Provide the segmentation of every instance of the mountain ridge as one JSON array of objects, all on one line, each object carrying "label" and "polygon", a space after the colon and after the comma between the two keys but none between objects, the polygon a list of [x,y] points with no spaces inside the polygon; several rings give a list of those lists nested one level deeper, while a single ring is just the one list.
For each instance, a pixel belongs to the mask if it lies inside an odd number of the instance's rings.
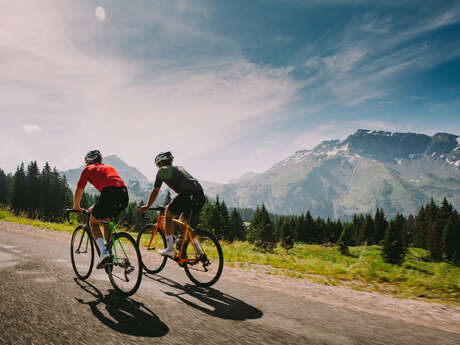
[{"label": "mountain ridge", "polygon": [[460,141],[457,135],[446,133],[437,133],[431,137],[425,134],[376,131],[360,129],[343,140],[325,140],[312,149],[298,150],[294,154],[275,164],[268,170],[251,179],[232,185],[226,185],[206,191],[212,197],[218,195],[229,205],[239,207],[255,207],[263,202],[269,211],[276,213],[304,213],[308,210],[315,216],[339,218],[345,218],[360,212],[374,212],[376,207],[383,208],[386,214],[393,215],[397,212],[414,213],[432,197],[439,202],[445,195],[458,208],[460,204],[459,194],[460,188]]}]

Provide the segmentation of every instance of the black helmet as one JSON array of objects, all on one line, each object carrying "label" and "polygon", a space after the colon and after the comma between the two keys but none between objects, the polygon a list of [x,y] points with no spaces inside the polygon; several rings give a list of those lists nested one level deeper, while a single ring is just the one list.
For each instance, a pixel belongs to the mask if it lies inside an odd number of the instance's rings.
[{"label": "black helmet", "polygon": [[102,161],[102,155],[99,150],[91,150],[93,151],[89,151],[85,156],[85,164],[87,165],[97,163],[101,163]]},{"label": "black helmet", "polygon": [[155,158],[155,163],[157,166],[161,163],[166,163],[166,165],[171,164],[174,158],[170,151],[166,152],[162,152],[158,154]]}]

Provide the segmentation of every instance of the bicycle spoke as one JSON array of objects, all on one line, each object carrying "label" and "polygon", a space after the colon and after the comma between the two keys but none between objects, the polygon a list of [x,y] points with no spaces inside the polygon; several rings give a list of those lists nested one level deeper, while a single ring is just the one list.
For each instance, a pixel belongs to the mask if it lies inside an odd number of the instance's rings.
[{"label": "bicycle spoke", "polygon": [[[109,245],[109,248],[112,252],[112,261],[108,266],[109,277],[113,286],[121,293],[125,295],[132,295],[138,288],[140,283],[142,270],[141,258],[135,242],[130,235],[123,233],[119,233],[114,236],[114,241]],[[112,243],[115,244],[112,248]]]},{"label": "bicycle spoke", "polygon": [[82,279],[86,279],[90,274],[92,270],[93,264],[93,258],[94,252],[93,243],[90,238],[89,232],[85,230],[83,226],[78,226],[74,231],[71,242],[71,260],[74,271],[77,276]]},{"label": "bicycle spoke", "polygon": [[193,243],[195,242],[188,239],[184,246],[181,257],[187,260],[184,268],[187,275],[197,286],[211,286],[218,280],[222,272],[223,266],[223,255],[221,247],[217,240],[212,234],[205,231],[197,231],[198,236],[195,237],[198,243],[198,247]]},{"label": "bicycle spoke", "polygon": [[157,251],[166,247],[166,240],[164,235],[161,229],[156,230],[156,225],[150,224],[144,226],[139,233],[137,240],[137,243],[142,256],[142,260],[143,266],[146,271],[151,274],[155,274],[161,271],[164,267],[168,258],[161,256]]}]

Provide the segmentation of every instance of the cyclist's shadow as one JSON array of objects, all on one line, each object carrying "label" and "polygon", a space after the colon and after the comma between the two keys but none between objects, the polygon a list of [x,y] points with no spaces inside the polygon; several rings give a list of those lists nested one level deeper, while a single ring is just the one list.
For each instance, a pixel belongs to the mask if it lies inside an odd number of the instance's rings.
[{"label": "cyclist's shadow", "polygon": [[[104,296],[96,287],[87,281],[75,278],[75,282],[86,292],[97,299],[90,301],[85,301],[79,298],[75,298],[79,303],[89,305],[92,312],[103,324],[118,332],[130,335],[146,337],[160,337],[166,335],[169,331],[168,326],[164,323],[149,309],[145,305],[130,298],[123,297],[116,294],[115,290],[109,290],[109,294]],[[105,306],[105,308],[110,317],[109,317],[101,310],[101,306]]]},{"label": "cyclist's shadow", "polygon": [[[176,297],[184,303],[205,313],[212,316],[227,319],[241,321],[260,318],[263,316],[263,312],[239,299],[212,288],[203,288],[188,284],[182,285],[172,280],[162,276],[157,275],[155,276],[145,274],[143,275],[160,283],[183,291],[176,293],[165,291],[164,293],[170,296]],[[211,308],[207,308],[183,297],[183,295],[187,295],[197,299]]]}]

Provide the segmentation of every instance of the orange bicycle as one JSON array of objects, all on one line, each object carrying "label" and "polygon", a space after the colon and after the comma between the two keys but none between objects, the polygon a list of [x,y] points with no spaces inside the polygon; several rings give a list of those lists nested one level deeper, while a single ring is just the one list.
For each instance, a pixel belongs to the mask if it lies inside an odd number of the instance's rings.
[{"label": "orange bicycle", "polygon": [[[173,260],[177,262],[185,271],[190,280],[197,286],[208,287],[216,283],[222,273],[224,260],[221,247],[217,239],[212,233],[202,230],[193,230],[189,224],[185,221],[182,216],[173,219],[174,225],[179,227],[182,233],[175,237],[174,248],[175,246],[175,255]],[[137,239],[137,244],[141,252],[142,260],[142,265],[146,272],[153,274],[159,273],[165,266],[168,257],[160,255],[157,251],[167,247],[166,243],[164,215],[164,207],[149,208],[149,210],[162,212],[159,216],[156,224],[148,224],[143,227],[139,233]],[[194,240],[199,244],[196,245]]]}]

